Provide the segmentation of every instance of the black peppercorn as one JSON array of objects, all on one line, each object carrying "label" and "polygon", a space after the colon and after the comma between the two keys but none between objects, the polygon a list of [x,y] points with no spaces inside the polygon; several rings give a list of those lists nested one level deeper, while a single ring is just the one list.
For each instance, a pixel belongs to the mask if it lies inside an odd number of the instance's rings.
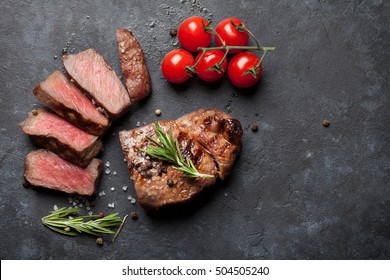
[{"label": "black peppercorn", "polygon": [[258,130],[258,125],[254,123],[251,125],[251,129],[253,132],[257,132]]}]

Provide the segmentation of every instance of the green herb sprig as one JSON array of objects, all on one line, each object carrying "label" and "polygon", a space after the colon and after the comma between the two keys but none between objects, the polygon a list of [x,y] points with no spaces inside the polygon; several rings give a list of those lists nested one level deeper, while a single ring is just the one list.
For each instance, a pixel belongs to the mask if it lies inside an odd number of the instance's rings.
[{"label": "green herb sprig", "polygon": [[77,208],[68,208],[64,207],[53,211],[48,215],[42,218],[42,223],[50,229],[59,233],[71,236],[76,236],[81,233],[85,233],[96,236],[100,236],[103,234],[115,234],[115,232],[111,230],[111,226],[112,227],[122,224],[122,220],[119,216],[119,213],[115,213],[102,217],[99,215],[77,216],[74,217],[73,215],[77,215],[81,210]]},{"label": "green herb sprig", "polygon": [[149,136],[145,137],[155,145],[150,145],[145,149],[141,149],[142,152],[144,152],[151,157],[159,160],[167,162],[172,164],[174,168],[183,172],[185,177],[192,178],[202,177],[203,178],[212,178],[215,176],[208,174],[199,173],[189,156],[184,159],[180,150],[178,140],[174,139],[171,131],[168,133],[164,133],[161,128],[160,124],[157,121],[155,124],[156,130],[156,134],[159,140],[159,142],[153,139]]}]

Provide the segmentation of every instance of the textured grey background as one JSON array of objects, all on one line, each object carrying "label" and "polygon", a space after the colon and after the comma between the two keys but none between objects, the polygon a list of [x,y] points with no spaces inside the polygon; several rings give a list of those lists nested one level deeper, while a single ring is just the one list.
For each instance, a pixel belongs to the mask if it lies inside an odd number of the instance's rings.
[{"label": "textured grey background", "polygon": [[[1,107],[0,142],[0,259],[390,259],[390,103],[389,64],[390,34],[389,1],[245,1],[229,0],[188,2],[176,0],[152,1],[0,1],[0,103]],[[23,158],[34,147],[16,126],[29,111],[40,106],[33,96],[32,89],[55,69],[62,69],[60,55],[64,47],[71,53],[93,47],[102,53],[118,74],[120,69],[115,38],[116,27],[126,27],[132,30],[144,48],[153,83],[153,93],[149,99],[132,107],[131,111],[113,126],[104,139],[105,150],[101,158],[111,162],[111,170],[118,174],[103,175],[98,191],[106,191],[106,196],[98,197],[94,211],[120,212],[122,216],[135,209],[141,215],[138,221],[128,220],[116,243],[107,242],[102,248],[94,244],[95,239],[88,236],[70,238],[52,232],[41,225],[40,220],[54,205],[68,206],[67,196],[58,193],[22,188]],[[131,205],[126,196],[135,194],[122,155],[117,134],[122,129],[134,128],[137,122],[152,122],[157,120],[153,110],[160,108],[163,112],[160,119],[172,119],[202,107],[214,107],[228,111],[241,120],[244,127],[243,150],[230,177],[190,206],[149,215],[138,205]],[[206,84],[194,79],[183,87],[173,87],[163,79],[159,67],[164,54],[175,47],[177,39],[169,37],[169,29],[176,26],[189,15],[201,15],[213,19],[214,23],[230,15],[244,19],[263,45],[276,46],[277,51],[266,56],[264,73],[260,85],[249,91],[240,91],[231,86],[226,78],[215,85]],[[260,130],[254,134],[249,127],[251,123],[258,123]],[[331,125],[327,129],[321,125],[324,118],[330,119]],[[129,185],[127,193],[120,190],[123,185]],[[109,209],[107,203],[116,204],[115,209]]]}]

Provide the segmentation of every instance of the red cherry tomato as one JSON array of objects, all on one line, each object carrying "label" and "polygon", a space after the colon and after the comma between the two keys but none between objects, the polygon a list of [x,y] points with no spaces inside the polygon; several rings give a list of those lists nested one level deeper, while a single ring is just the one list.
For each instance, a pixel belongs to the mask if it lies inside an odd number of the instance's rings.
[{"label": "red cherry tomato", "polygon": [[162,72],[164,76],[169,82],[174,83],[182,83],[189,79],[190,75],[185,67],[194,65],[194,59],[191,53],[185,50],[181,49],[177,49],[169,52],[164,58],[162,62]]},{"label": "red cherry tomato", "polygon": [[232,83],[234,85],[240,88],[247,88],[252,86],[258,82],[262,73],[262,64],[257,66],[260,61],[259,57],[255,54],[250,52],[241,52],[233,57],[230,62],[228,68],[228,75],[229,79]]},{"label": "red cherry tomato", "polygon": [[210,45],[212,38],[212,34],[206,31],[206,27],[210,24],[203,18],[199,16],[193,16],[184,20],[181,24],[178,30],[178,38],[180,43],[182,47],[192,52],[197,52],[199,47],[207,47]]},{"label": "red cherry tomato", "polygon": [[195,60],[196,61],[200,60],[195,69],[196,72],[199,78],[205,81],[209,82],[213,82],[219,80],[223,76],[226,71],[228,63],[226,57],[220,66],[219,64],[222,60],[224,56],[224,52],[220,50],[210,50],[205,52],[204,57],[200,58],[202,55],[202,51],[198,54]]},{"label": "red cherry tomato", "polygon": [[[220,36],[225,42],[226,45],[233,46],[247,46],[249,41],[249,35],[246,29],[244,28],[241,20],[237,18],[227,18],[219,22],[215,30],[220,35],[215,35],[215,41],[218,46],[223,46],[222,42],[219,37]],[[228,54],[232,54],[240,52],[242,50],[230,50]]]}]

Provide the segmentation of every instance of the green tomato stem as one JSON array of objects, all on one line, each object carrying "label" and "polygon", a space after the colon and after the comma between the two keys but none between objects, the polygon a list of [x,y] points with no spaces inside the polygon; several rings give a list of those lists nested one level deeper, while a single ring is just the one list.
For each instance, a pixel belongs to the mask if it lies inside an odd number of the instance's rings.
[{"label": "green tomato stem", "polygon": [[275,51],[275,47],[271,47],[253,46],[221,46],[217,47],[210,47],[204,48],[202,47],[197,49],[202,51],[213,50],[252,50],[271,51]]}]

